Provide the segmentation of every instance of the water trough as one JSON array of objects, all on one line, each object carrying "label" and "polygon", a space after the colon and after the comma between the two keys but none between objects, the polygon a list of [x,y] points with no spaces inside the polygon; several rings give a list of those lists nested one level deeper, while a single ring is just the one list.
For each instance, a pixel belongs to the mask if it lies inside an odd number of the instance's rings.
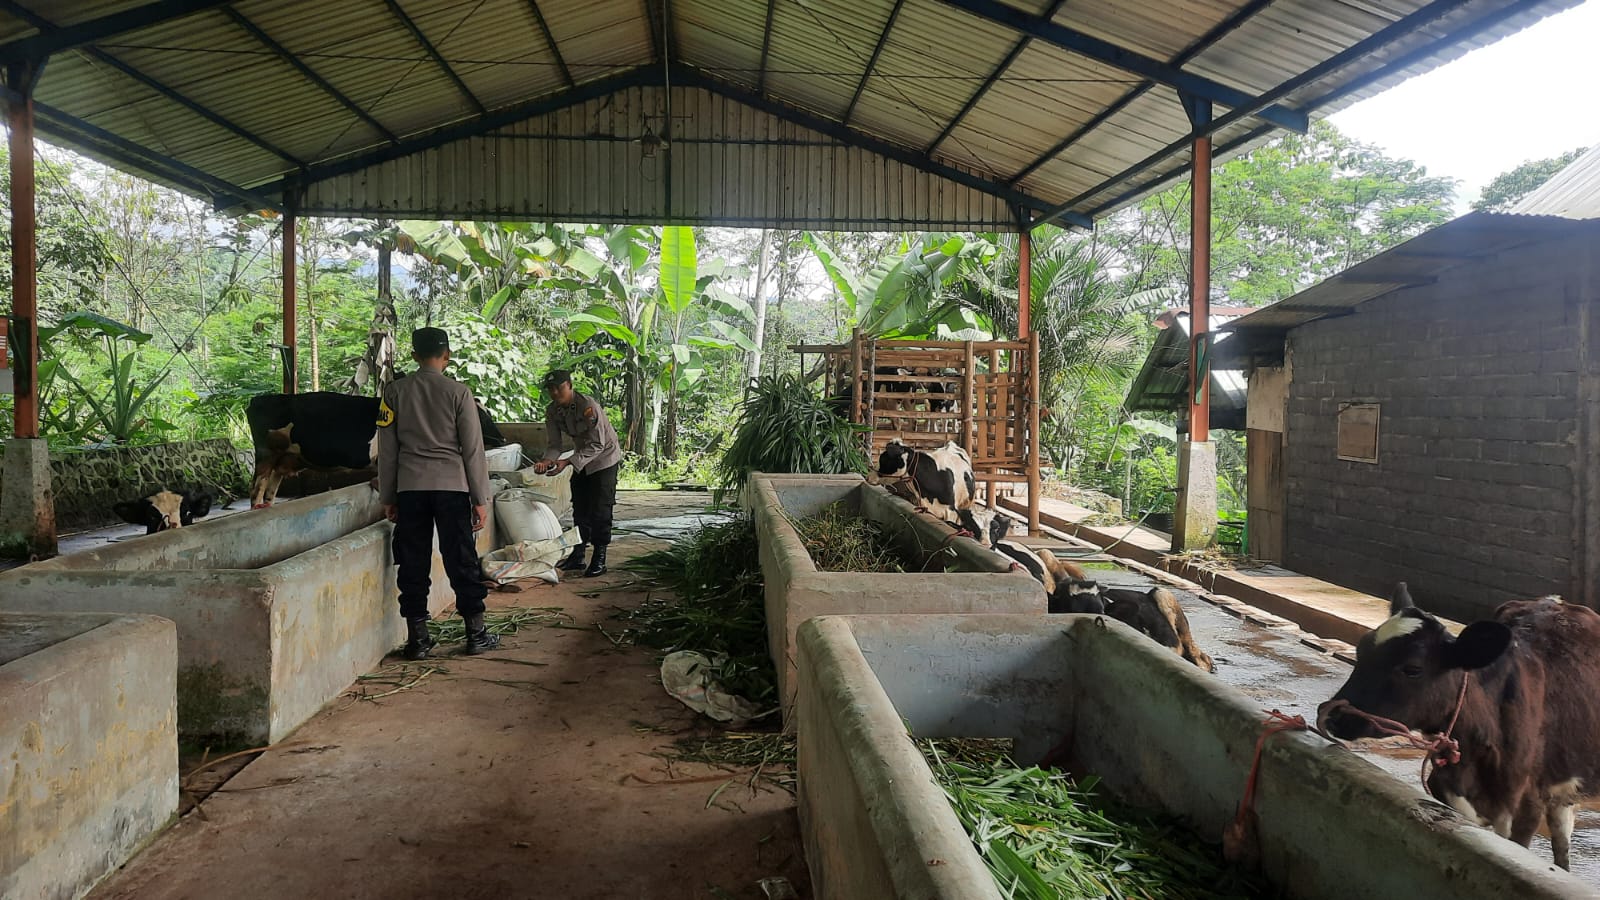
[{"label": "water trough", "polygon": [[[1072,772],[1096,775],[1127,803],[1177,815],[1209,840],[1219,840],[1242,795],[1263,718],[1259,704],[1114,621],[1086,616],[823,616],[799,629],[799,811],[816,898],[979,898],[1001,897],[906,729],[921,737],[1011,738],[1019,763],[1058,756]],[[1256,797],[1264,875],[1293,898],[1597,898],[1600,891],[1458,815],[1355,755],[1311,735],[1290,732],[1267,742]]]},{"label": "water trough", "polygon": [[127,860],[176,813],[179,796],[174,676],[177,657],[174,624],[155,617],[94,614],[24,614],[0,613],[0,760],[0,897],[72,900],[85,894],[93,884]]},{"label": "water trough", "polygon": [[[1048,603],[1041,585],[1027,574],[1012,570],[1010,560],[969,540],[951,540],[951,530],[880,487],[868,485],[860,476],[776,475],[753,474],[743,501],[752,512],[760,544],[760,563],[764,581],[769,651],[776,665],[784,719],[790,725],[796,691],[794,646],[798,627],[813,616],[861,614],[1012,613],[1044,615]],[[911,569],[936,552],[945,551],[934,564],[942,570],[900,574],[819,572],[789,519],[815,515],[835,504],[881,525]]]},{"label": "water trough", "polygon": [[[280,740],[404,640],[403,621],[398,617],[389,524],[383,521],[376,494],[365,484],[278,504],[272,508],[223,518],[28,565],[0,575],[0,610],[109,612],[157,615],[176,622],[178,646],[177,705],[179,731],[186,737],[262,743]],[[439,611],[453,601],[435,543],[430,609]],[[487,549],[492,525],[479,534],[480,552]]]}]

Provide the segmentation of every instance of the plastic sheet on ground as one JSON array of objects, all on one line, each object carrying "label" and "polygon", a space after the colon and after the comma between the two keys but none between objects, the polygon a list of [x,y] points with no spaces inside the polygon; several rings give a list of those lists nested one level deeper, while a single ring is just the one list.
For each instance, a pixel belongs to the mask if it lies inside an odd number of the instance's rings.
[{"label": "plastic sheet on ground", "polygon": [[499,585],[526,578],[536,578],[552,584],[559,583],[560,579],[555,567],[581,541],[577,528],[573,528],[551,539],[520,542],[485,554],[481,560],[484,575]]},{"label": "plastic sheet on ground", "polygon": [[752,702],[727,692],[716,678],[726,660],[725,654],[715,654],[710,657],[694,651],[679,651],[666,655],[661,664],[661,680],[667,692],[690,708],[720,722],[742,723],[761,715],[762,709]]}]

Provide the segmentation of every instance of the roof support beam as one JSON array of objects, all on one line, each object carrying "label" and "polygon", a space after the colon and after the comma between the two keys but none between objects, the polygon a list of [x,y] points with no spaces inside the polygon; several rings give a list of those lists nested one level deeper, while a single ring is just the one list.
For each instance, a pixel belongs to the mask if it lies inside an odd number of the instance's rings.
[{"label": "roof support beam", "polygon": [[536,0],[528,0],[529,8],[562,76],[564,82],[569,89],[577,85],[545,17]]},{"label": "roof support beam", "polygon": [[315,165],[291,178],[284,178],[258,188],[258,192],[267,196],[278,196],[287,191],[332,178],[357,172],[369,167],[435,148],[456,141],[483,135],[526,120],[608,96],[632,87],[663,85],[663,71],[655,64],[649,64],[537,100],[493,112],[475,119],[409,138],[396,144],[381,147],[334,162]]},{"label": "roof support beam", "polygon": [[275,209],[279,203],[254,192],[216,177],[114,134],[48,105],[37,101],[33,104],[39,133],[55,136],[91,147],[93,152],[118,162],[132,170],[148,172],[160,178],[185,187],[197,194],[210,196],[219,207],[247,205],[252,209]]},{"label": "roof support beam", "polygon": [[[1015,43],[1010,51],[973,93],[962,107],[927,147],[923,151],[931,156],[935,151],[985,96],[1033,40],[1032,36],[1024,35]],[[1045,21],[1051,21],[1068,0],[1054,0],[1042,17]]]},{"label": "roof support beam", "polygon": [[[1008,180],[1008,184],[1016,184],[1081,140],[1086,135],[1120,112],[1154,86],[1152,82],[1145,82],[1125,93],[1122,97],[1039,156]],[[1274,0],[1254,0],[1203,36],[1172,61],[1173,66],[1182,66],[1215,44],[1271,4]]]},{"label": "roof support beam", "polygon": [[[167,99],[181,106],[263,150],[295,166],[303,165],[302,161],[273,144],[106,52],[95,48],[88,48],[84,51],[94,59],[118,71]],[[27,22],[41,31],[41,36],[53,35],[63,30],[43,17],[21,6],[13,0],[0,0],[0,9]]]},{"label": "roof support beam", "polygon": [[[698,87],[773,116],[822,134],[847,145],[859,148],[926,173],[981,191],[1028,210],[1041,210],[1050,207],[1047,202],[1016,189],[931,159],[917,151],[904,148],[846,126],[840,122],[785,105],[759,95],[745,88],[720,80],[692,67],[680,66],[673,69],[673,84],[689,87]],[[1060,217],[1066,224],[1091,229],[1094,223],[1085,216]]]},{"label": "roof support beam", "polygon": [[451,81],[477,114],[482,115],[486,110],[470,89],[443,57],[432,43],[399,4],[397,0],[384,0],[392,13],[411,34],[444,75]]},{"label": "roof support beam", "polygon": [[896,0],[894,4],[854,92],[841,120],[847,128],[855,109],[874,70],[904,4],[904,0]]},{"label": "roof support beam", "polygon": [[[1541,5],[1540,0],[1523,0],[1486,15],[1440,38],[1401,55],[1375,70],[1318,97],[1302,107],[1308,114],[1377,83],[1402,75],[1405,70],[1451,47],[1469,40]],[[1465,0],[1439,0],[1375,34],[1351,49],[1362,46],[1421,17],[1427,16],[1383,41],[1387,44],[1464,4]],[[1178,168],[1151,183],[1125,191],[1098,205],[1089,213],[1097,217],[1136,196],[1166,187],[1180,178],[1185,170]],[[1221,156],[1233,152],[1269,134],[1274,129],[1263,125],[1215,149],[1215,156]],[[1137,165],[1148,168],[1153,156]],[[1370,53],[1379,48],[1375,46],[1364,52]],[[1325,66],[1341,57],[1333,57]],[[1326,77],[1326,71],[1315,77]]]},{"label": "roof support beam", "polygon": [[352,100],[337,89],[286,48],[279,43],[250,20],[236,10],[227,7],[226,11],[234,22],[299,72],[313,84],[343,105],[361,120],[391,143],[398,143],[399,138]]},{"label": "roof support beam", "polygon": [[13,41],[0,45],[0,60],[9,61],[45,57],[58,52],[103,41],[123,33],[142,29],[168,21],[226,5],[231,0],[160,0],[120,12],[34,36]]},{"label": "roof support beam", "polygon": [[661,0],[643,0],[646,22],[652,50],[652,58],[658,65],[664,62],[665,48],[662,39],[662,25]]},{"label": "roof support beam", "polygon": [[757,84],[757,93],[766,96],[766,82],[769,63],[774,18],[778,0],[768,0]]},{"label": "roof support beam", "polygon": [[995,0],[939,0],[943,3],[1097,61],[1235,109],[1247,109],[1247,115],[1255,115],[1283,128],[1302,133],[1310,126],[1304,113],[1274,105],[1240,90],[1183,70],[1160,60],[1133,52],[1104,40],[1027,13]]}]

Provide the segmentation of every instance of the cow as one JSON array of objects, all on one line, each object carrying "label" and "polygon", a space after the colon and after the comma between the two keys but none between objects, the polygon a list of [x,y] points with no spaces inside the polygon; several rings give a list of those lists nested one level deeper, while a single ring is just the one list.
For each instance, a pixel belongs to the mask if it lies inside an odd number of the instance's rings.
[{"label": "cow", "polygon": [[1215,662],[1198,647],[1192,636],[1187,619],[1176,596],[1164,588],[1156,587],[1146,590],[1123,588],[1108,588],[1091,581],[1074,578],[1051,596],[1050,613],[1091,612],[1096,598],[1103,607],[1105,614],[1126,624],[1171,650],[1185,660],[1210,673],[1215,673]]},{"label": "cow", "polygon": [[[1032,548],[1007,538],[1014,520],[1005,514],[976,507],[956,511],[961,528],[997,552],[1011,559],[1041,583],[1046,593],[1053,598],[1063,586],[1072,581],[1087,582],[1087,574],[1074,563],[1058,559],[1050,550]],[[1087,612],[1104,609],[1074,610]]]},{"label": "cow", "polygon": [[[282,480],[306,469],[321,470],[335,469],[360,470],[376,467],[379,399],[331,392],[314,392],[303,394],[262,394],[251,399],[245,411],[257,456],[251,491],[251,508],[271,506]],[[477,410],[486,448],[504,445],[505,440],[480,402]]]},{"label": "cow", "polygon": [[956,521],[960,510],[972,508],[976,485],[968,453],[953,441],[935,450],[925,451],[908,447],[898,438],[893,438],[880,454],[878,473],[879,479],[899,479],[908,482],[927,508],[943,521]]},{"label": "cow", "polygon": [[1505,602],[1487,619],[1469,624],[1454,638],[1436,617],[1416,607],[1404,582],[1391,593],[1390,618],[1360,640],[1354,669],[1334,697],[1318,707],[1318,729],[1334,740],[1357,740],[1385,733],[1369,717],[1378,716],[1425,735],[1442,735],[1455,741],[1459,762],[1444,753],[1424,783],[1429,793],[1471,820],[1527,848],[1542,820],[1549,828],[1555,864],[1570,871],[1570,847],[1577,801],[1600,792],[1600,705],[1592,683],[1600,668],[1600,613],[1553,597]]},{"label": "cow", "polygon": [[192,525],[195,519],[208,516],[214,499],[209,493],[201,491],[187,491],[180,494],[169,490],[162,490],[137,500],[115,503],[112,509],[118,517],[131,524],[147,526],[147,535],[170,529]]}]

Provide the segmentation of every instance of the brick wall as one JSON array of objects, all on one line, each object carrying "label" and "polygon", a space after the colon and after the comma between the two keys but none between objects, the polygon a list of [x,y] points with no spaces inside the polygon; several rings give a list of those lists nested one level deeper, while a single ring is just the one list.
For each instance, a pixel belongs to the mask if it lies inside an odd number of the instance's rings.
[{"label": "brick wall", "polygon": [[[1285,566],[1311,575],[1385,597],[1395,580],[1405,580],[1420,604],[1457,620],[1484,617],[1503,600],[1553,593],[1573,597],[1578,374],[1581,360],[1578,299],[1585,289],[1587,245],[1563,244],[1513,251],[1440,277],[1439,283],[1394,293],[1359,306],[1352,315],[1315,321],[1291,332],[1292,375],[1287,413]],[[1351,401],[1381,403],[1378,464],[1339,461],[1335,453],[1338,405]]]}]

